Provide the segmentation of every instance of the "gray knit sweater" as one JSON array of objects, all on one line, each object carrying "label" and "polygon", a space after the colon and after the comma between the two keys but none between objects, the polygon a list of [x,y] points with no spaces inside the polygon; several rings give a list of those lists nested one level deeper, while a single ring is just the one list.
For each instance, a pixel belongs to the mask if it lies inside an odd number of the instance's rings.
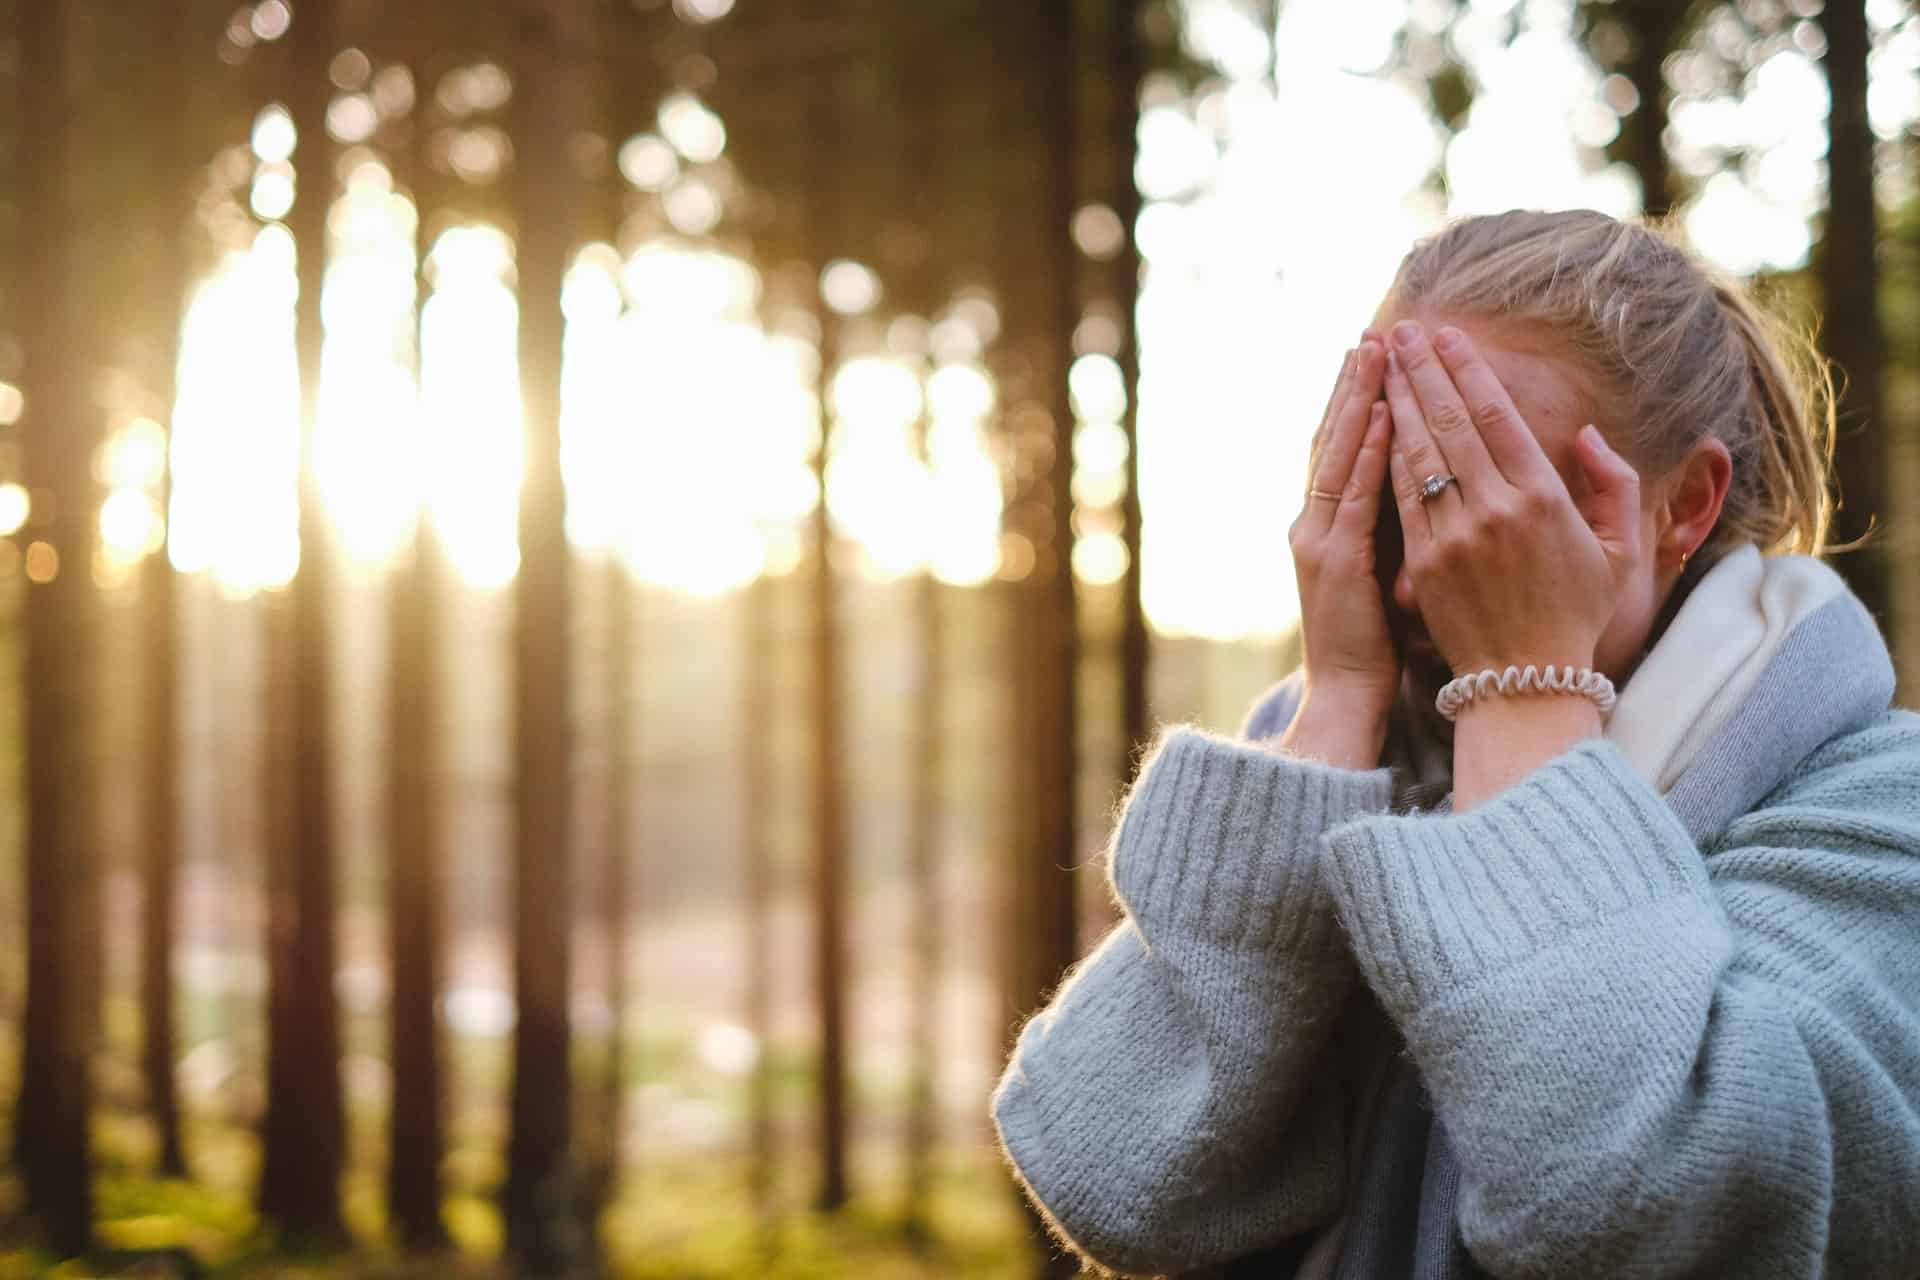
[{"label": "gray knit sweater", "polygon": [[[1359,1213],[1450,1236],[1493,1276],[1913,1277],[1920,1274],[1920,716],[1886,709],[1891,681],[1883,644],[1845,611],[1798,632],[1755,693],[1664,797],[1603,741],[1579,746],[1468,815],[1392,816],[1390,773],[1338,771],[1190,729],[1169,730],[1143,765],[1109,848],[1111,882],[1125,917],[1023,1030],[993,1101],[999,1136],[1023,1184],[1065,1243],[1102,1266],[1131,1273],[1194,1271],[1269,1249],[1275,1275],[1289,1275],[1330,1222]],[[1416,1069],[1455,1171],[1445,1223],[1409,1204],[1354,1203],[1370,1184],[1430,1197],[1434,1177],[1380,1178],[1377,1136],[1355,1131],[1393,1108],[1359,1103],[1403,1053]],[[1370,1275],[1411,1275],[1404,1250]]]}]

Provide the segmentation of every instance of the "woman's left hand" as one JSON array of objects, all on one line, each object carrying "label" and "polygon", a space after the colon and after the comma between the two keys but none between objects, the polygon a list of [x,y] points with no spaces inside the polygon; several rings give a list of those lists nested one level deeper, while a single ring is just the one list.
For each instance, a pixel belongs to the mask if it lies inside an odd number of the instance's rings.
[{"label": "woman's left hand", "polygon": [[[1581,430],[1574,450],[1594,489],[1590,524],[1490,366],[1462,331],[1448,326],[1431,336],[1410,320],[1395,327],[1386,392],[1394,423],[1391,471],[1420,618],[1455,674],[1512,666],[1591,666],[1600,637],[1614,615],[1624,568],[1636,558],[1639,535],[1639,478],[1591,425]],[[1458,478],[1434,499],[1421,500],[1425,479],[1447,473]]]}]

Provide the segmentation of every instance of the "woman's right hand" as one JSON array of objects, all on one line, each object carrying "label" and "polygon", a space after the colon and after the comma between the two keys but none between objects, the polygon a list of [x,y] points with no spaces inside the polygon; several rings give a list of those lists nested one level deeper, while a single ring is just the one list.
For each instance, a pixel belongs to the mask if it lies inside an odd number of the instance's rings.
[{"label": "woman's right hand", "polygon": [[1305,682],[1301,704],[1280,745],[1293,754],[1344,768],[1376,768],[1384,744],[1389,713],[1399,689],[1400,671],[1376,568],[1375,532],[1389,461],[1392,422],[1382,395],[1386,361],[1385,345],[1370,330],[1345,362],[1312,447],[1307,504],[1289,532],[1301,603]]}]

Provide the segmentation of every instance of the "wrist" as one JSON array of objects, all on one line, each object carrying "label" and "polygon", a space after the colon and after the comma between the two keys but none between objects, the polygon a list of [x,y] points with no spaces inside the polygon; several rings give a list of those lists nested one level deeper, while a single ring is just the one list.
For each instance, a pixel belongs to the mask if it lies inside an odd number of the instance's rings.
[{"label": "wrist", "polygon": [[1561,726],[1591,730],[1586,736],[1596,736],[1603,730],[1601,713],[1592,699],[1577,693],[1550,693],[1530,692],[1479,699],[1462,706],[1456,720],[1457,730],[1511,731],[1530,726]]},{"label": "wrist", "polygon": [[1295,716],[1280,740],[1281,749],[1294,757],[1345,769],[1366,770],[1378,767],[1385,742],[1393,699],[1372,692],[1325,687],[1316,688],[1310,685]]},{"label": "wrist", "polygon": [[1455,722],[1455,809],[1466,812],[1582,742],[1602,735],[1602,715],[1593,701],[1580,695],[1528,693],[1477,700],[1461,709]]}]

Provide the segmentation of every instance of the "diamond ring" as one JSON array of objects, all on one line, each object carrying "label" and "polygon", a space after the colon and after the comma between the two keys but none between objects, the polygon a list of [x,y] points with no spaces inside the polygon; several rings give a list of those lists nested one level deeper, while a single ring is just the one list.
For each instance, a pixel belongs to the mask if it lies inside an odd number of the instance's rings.
[{"label": "diamond ring", "polygon": [[1422,483],[1419,495],[1423,504],[1431,501],[1438,497],[1450,486],[1458,483],[1457,477],[1449,473],[1429,475]]}]

